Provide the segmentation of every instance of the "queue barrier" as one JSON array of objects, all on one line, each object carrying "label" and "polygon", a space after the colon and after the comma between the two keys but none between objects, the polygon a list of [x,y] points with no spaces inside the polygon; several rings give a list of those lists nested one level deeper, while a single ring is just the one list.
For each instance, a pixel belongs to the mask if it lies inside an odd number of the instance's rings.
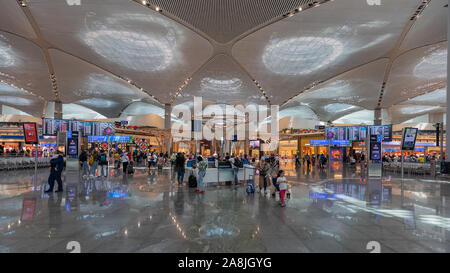
[{"label": "queue barrier", "polygon": [[[0,157],[0,171],[3,170],[9,170],[26,169],[30,169],[35,167],[35,162],[36,158],[32,157]],[[39,157],[41,158],[37,158],[37,164],[38,168],[49,167],[51,158],[47,157]]]},{"label": "queue barrier", "polygon": [[[207,168],[203,181],[205,183],[214,183],[223,182],[234,181],[233,168]],[[244,165],[244,167],[239,169],[238,174],[238,180],[242,181],[246,181],[253,180],[255,175],[256,167],[249,165]],[[192,169],[191,167],[187,167],[185,172],[184,181],[187,182]]]},{"label": "queue barrier", "polygon": [[[411,174],[419,174],[423,175],[427,174],[431,174],[431,165],[430,163],[408,162],[404,162],[404,173]],[[401,162],[383,162],[383,167],[385,171],[390,172],[401,173]]]}]

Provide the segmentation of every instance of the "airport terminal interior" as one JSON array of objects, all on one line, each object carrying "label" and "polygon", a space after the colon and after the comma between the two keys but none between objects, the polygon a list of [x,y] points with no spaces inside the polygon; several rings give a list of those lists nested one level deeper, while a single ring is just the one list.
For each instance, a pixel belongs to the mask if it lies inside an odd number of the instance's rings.
[{"label": "airport terminal interior", "polygon": [[447,91],[449,0],[24,0],[0,0],[0,253],[68,253],[77,248],[84,253],[331,253],[367,253],[378,250],[384,253],[450,253],[450,161],[446,149]]}]

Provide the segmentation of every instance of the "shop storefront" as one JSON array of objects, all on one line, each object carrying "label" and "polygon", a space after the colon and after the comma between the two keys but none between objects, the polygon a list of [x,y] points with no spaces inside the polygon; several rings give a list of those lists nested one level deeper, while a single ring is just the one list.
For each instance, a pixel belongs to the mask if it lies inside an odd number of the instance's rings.
[{"label": "shop storefront", "polygon": [[279,143],[279,151],[278,153],[280,157],[284,158],[293,159],[296,154],[297,154],[298,150],[298,140],[296,139],[292,139],[294,140],[281,140]]},{"label": "shop storefront", "polygon": [[[429,156],[427,155],[439,157],[440,155],[441,147],[437,145],[433,139],[429,138],[418,137],[415,146],[414,151],[405,152],[406,155],[414,155],[419,157],[422,156]],[[390,142],[383,142],[383,150],[382,148],[383,155],[388,155],[401,156],[401,139],[396,137]],[[444,143],[443,151],[445,152],[445,141]]]}]

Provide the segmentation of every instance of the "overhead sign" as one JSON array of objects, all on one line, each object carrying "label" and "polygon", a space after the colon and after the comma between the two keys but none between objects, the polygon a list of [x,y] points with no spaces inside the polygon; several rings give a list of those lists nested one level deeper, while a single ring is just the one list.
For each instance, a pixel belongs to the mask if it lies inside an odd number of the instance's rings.
[{"label": "overhead sign", "polygon": [[35,123],[23,123],[23,127],[25,142],[27,144],[39,144],[38,139],[37,124]]},{"label": "overhead sign", "polygon": [[[348,147],[352,146],[352,142],[348,140],[331,140],[331,146]],[[329,143],[329,140],[310,140],[310,146],[317,146],[324,147],[328,147]]]}]

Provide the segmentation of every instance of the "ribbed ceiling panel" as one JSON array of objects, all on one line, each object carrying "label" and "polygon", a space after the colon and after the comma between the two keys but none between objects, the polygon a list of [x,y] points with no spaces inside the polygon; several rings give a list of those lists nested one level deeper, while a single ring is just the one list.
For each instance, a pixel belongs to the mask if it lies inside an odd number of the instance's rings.
[{"label": "ribbed ceiling panel", "polygon": [[260,0],[258,1],[252,0],[155,0],[149,0],[151,4],[158,6],[188,23],[206,34],[219,43],[225,43],[253,28],[276,17],[283,15],[301,6],[316,1],[314,0]]}]

